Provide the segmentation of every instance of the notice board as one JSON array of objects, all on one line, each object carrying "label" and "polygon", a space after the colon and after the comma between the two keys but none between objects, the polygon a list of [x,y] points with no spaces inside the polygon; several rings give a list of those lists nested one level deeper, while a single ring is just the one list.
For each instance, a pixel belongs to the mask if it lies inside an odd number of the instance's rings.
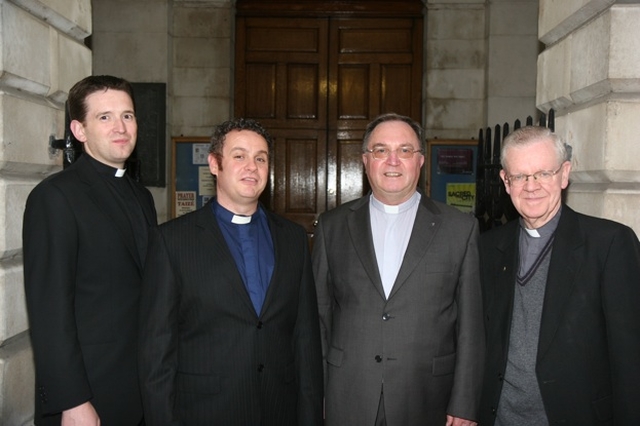
[{"label": "notice board", "polygon": [[209,137],[177,137],[172,139],[172,189],[171,193],[172,199],[171,216],[174,218],[195,210],[205,205],[211,197],[215,196],[215,186],[214,179],[209,170],[208,159]]},{"label": "notice board", "polygon": [[472,213],[475,207],[478,145],[477,140],[445,140],[433,139],[427,141],[427,194],[433,199],[453,206],[462,211]]}]

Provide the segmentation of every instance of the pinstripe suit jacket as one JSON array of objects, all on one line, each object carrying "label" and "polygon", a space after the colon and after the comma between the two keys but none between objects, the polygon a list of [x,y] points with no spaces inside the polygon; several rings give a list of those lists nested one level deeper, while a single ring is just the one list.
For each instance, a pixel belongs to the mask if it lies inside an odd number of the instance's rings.
[{"label": "pinstripe suit jacket", "polygon": [[315,235],[313,261],[320,311],[322,340],[327,373],[326,394],[326,426],[374,425],[383,381],[386,418],[388,425],[445,425],[447,413],[457,417],[475,420],[479,401],[484,349],[481,297],[478,267],[478,224],[473,217],[423,196],[418,209],[409,243],[399,273],[389,297],[385,298],[373,244],[368,196],[339,207],[322,215]]},{"label": "pinstripe suit jacket", "polygon": [[171,425],[195,426],[199,425],[252,426],[320,425],[322,421],[322,372],[317,305],[306,235],[301,227],[271,213],[267,213],[275,252],[275,267],[260,317],[256,314],[239,272],[209,203],[201,209],[164,224],[151,234],[141,302],[140,365],[146,426]]}]

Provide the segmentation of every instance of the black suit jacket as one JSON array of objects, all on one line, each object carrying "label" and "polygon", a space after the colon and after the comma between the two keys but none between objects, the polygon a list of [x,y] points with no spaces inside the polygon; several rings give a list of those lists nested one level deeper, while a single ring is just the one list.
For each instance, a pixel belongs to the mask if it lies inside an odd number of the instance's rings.
[{"label": "black suit jacket", "polygon": [[322,370],[317,305],[306,234],[301,227],[271,213],[267,213],[275,252],[275,266],[260,317],[256,314],[239,272],[209,203],[200,209],[164,224],[151,236],[144,280],[141,308],[140,363],[146,426],[170,425],[285,426],[322,424]]},{"label": "black suit jacket", "polygon": [[[560,423],[570,425],[640,425],[640,243],[631,229],[618,223],[583,215],[563,206],[553,245],[543,306],[536,366],[536,372],[544,405],[550,424]],[[505,371],[512,315],[515,280],[518,264],[519,221],[514,221],[482,235],[480,248],[487,351],[485,376],[481,406],[480,425],[492,425],[502,386],[502,377]]]},{"label": "black suit jacket", "polygon": [[[35,423],[39,425],[60,424],[59,412],[90,400],[94,404],[104,426],[138,425],[142,417],[141,399],[137,378],[136,354],[138,305],[144,260],[140,255],[127,214],[85,154],[65,170],[46,179],[34,188],[27,200],[24,217],[23,238],[25,287],[36,373]],[[143,186],[131,181],[149,227],[156,224],[156,214],[151,194]]]}]

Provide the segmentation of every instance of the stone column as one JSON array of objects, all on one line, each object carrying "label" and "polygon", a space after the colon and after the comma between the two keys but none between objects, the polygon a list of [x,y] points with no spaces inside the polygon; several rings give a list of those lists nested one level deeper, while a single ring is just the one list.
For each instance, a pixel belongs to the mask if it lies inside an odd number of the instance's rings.
[{"label": "stone column", "polygon": [[573,148],[573,172],[567,200],[568,204],[577,210],[592,215],[611,219],[627,224],[640,234],[640,140],[640,0],[562,0],[540,0],[539,39],[547,46],[538,59],[537,105],[541,110],[556,109],[556,130]]},{"label": "stone column", "polygon": [[60,154],[51,154],[48,147],[50,134],[62,139],[64,128],[64,103],[71,85],[91,72],[91,53],[82,42],[91,32],[91,0],[14,0],[0,2],[0,199],[4,200],[0,207],[0,424],[14,426],[31,425],[33,420],[34,371],[29,339],[23,285],[21,229],[25,200],[32,188],[47,175],[61,168],[62,158]]}]

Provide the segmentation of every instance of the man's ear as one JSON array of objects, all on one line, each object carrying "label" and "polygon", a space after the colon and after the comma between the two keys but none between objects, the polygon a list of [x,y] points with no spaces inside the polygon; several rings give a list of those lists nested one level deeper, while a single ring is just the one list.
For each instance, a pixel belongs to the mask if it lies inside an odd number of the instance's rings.
[{"label": "man's ear", "polygon": [[506,173],[504,169],[501,169],[499,173],[501,178],[504,183],[505,189],[508,195],[509,193],[510,195],[510,189],[511,189],[507,179]]},{"label": "man's ear", "polygon": [[77,120],[72,120],[70,123],[70,128],[74,136],[78,141],[82,142],[86,142],[87,138],[85,133],[84,126],[82,123]]},{"label": "man's ear", "polygon": [[208,158],[209,168],[212,175],[216,175],[217,177],[218,171],[218,161],[216,157],[213,153],[209,153]]}]

